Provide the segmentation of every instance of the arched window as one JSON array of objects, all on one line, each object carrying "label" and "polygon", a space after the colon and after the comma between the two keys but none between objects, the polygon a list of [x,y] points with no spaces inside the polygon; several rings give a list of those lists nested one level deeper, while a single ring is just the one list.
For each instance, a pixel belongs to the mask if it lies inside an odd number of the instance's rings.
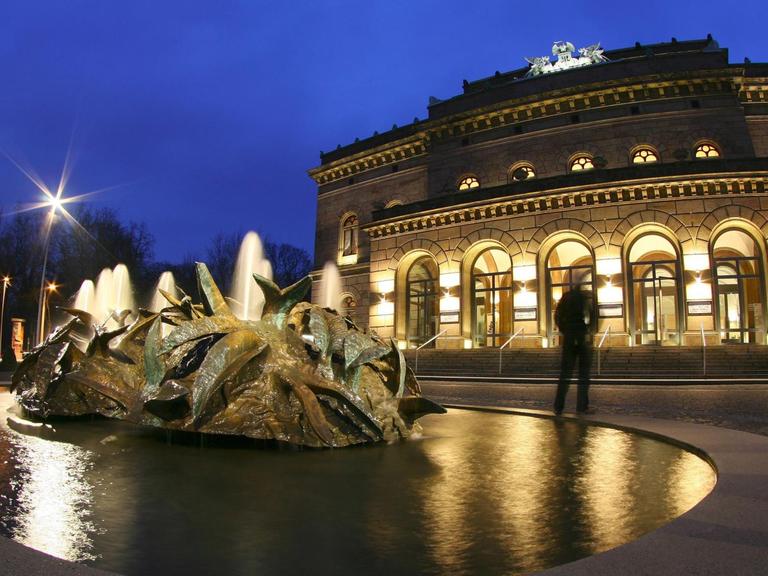
[{"label": "arched window", "polygon": [[699,144],[695,147],[694,156],[697,159],[716,158],[721,156],[720,152],[718,148],[714,143],[708,142],[704,142]]},{"label": "arched window", "polygon": [[575,240],[563,240],[554,246],[548,254],[545,262],[546,266],[547,329],[548,337],[553,346],[560,344],[560,335],[554,319],[555,311],[560,300],[565,293],[577,287],[584,290],[593,300],[595,289],[594,283],[595,275],[595,267],[592,252],[587,245]]},{"label": "arched window", "polygon": [[352,295],[345,295],[342,299],[342,315],[353,319],[354,321],[355,316],[355,312],[357,307],[357,303]]},{"label": "arched window", "polygon": [[385,204],[384,208],[387,209],[397,206],[403,205],[402,201],[398,199],[392,199]]},{"label": "arched window", "polygon": [[[409,346],[416,347],[425,343],[437,333],[439,310],[439,274],[437,265],[431,257],[425,256],[415,261],[409,269],[406,278],[406,336]],[[434,341],[430,346],[434,348]]]},{"label": "arched window", "polygon": [[668,238],[655,232],[639,236],[631,245],[627,254],[627,266],[630,312],[630,330],[635,344],[675,345],[680,343],[683,320],[680,310],[681,295],[680,268],[678,250]]},{"label": "arched window", "polygon": [[644,146],[635,149],[632,153],[631,160],[633,164],[641,164],[654,163],[659,161],[658,154],[653,148]]},{"label": "arched window", "polygon": [[573,172],[589,170],[594,169],[595,167],[592,157],[588,155],[584,154],[583,155],[579,155],[573,158],[570,163],[570,170]]},{"label": "arched window", "polygon": [[761,263],[761,250],[756,240],[745,231],[737,229],[727,229],[718,235],[712,245],[713,268],[717,308],[717,324],[722,342],[754,343],[764,342],[763,299],[763,275]]},{"label": "arched window", "polygon": [[457,187],[459,191],[464,191],[481,187],[480,186],[480,182],[477,177],[472,175],[468,175],[460,179],[458,183]]},{"label": "arched window", "polygon": [[473,337],[475,346],[500,346],[512,333],[513,294],[512,283],[512,264],[509,254],[500,248],[493,247],[487,249],[477,256],[472,266],[471,274]]},{"label": "arched window", "polygon": [[342,221],[340,238],[341,240],[341,257],[352,257],[358,255],[358,229],[359,227],[357,215],[353,214],[348,214]]},{"label": "arched window", "polygon": [[509,174],[510,180],[517,181],[527,180],[535,177],[536,175],[533,165],[527,162],[519,162],[510,167],[508,174]]}]

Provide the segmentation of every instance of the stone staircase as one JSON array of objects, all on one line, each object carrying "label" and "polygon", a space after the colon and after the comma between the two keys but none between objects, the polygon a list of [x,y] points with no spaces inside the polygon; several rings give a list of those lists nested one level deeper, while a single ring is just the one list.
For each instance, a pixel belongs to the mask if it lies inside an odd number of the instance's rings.
[{"label": "stone staircase", "polygon": [[[706,371],[703,367],[702,348],[697,346],[665,347],[654,346],[603,348],[600,353],[600,370],[598,374],[598,354],[595,348],[592,363],[592,376],[595,381],[614,382],[651,383],[661,381],[688,381],[733,382],[768,381],[768,346],[748,345],[722,345],[706,347]],[[428,380],[447,379],[521,381],[556,381],[559,371],[560,349],[511,348],[503,350],[499,369],[499,349],[444,350],[423,349],[417,354],[411,350],[405,352],[409,365],[416,370],[419,378]]]}]

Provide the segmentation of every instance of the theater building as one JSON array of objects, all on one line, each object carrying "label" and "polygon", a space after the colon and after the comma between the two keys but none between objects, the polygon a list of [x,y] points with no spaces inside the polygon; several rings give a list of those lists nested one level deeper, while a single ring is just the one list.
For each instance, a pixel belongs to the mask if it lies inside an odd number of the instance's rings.
[{"label": "theater building", "polygon": [[728,51],[711,39],[678,41],[606,51],[595,45],[578,51],[568,42],[555,43],[551,56],[530,59],[528,67],[465,83],[461,94],[446,100],[430,99],[427,118],[321,154],[321,164],[309,172],[319,187],[314,281],[327,261],[337,264],[341,276],[344,312],[379,335],[395,337],[402,348],[414,348],[441,334],[428,345],[440,348],[499,347],[516,333],[515,346],[556,347],[560,341],[553,314],[561,294],[579,285],[594,294],[591,320],[597,337],[610,331],[610,346],[689,345],[735,343],[766,343],[766,238],[768,234],[768,64],[729,62]]}]

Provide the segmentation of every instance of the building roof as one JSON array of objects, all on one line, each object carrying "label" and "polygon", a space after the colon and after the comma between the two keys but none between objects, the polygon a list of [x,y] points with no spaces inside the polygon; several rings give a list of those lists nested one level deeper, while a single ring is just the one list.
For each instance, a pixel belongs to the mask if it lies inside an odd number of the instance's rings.
[{"label": "building roof", "polygon": [[[464,81],[463,93],[445,100],[432,99],[428,107],[429,117],[355,142],[332,151],[321,153],[320,158],[322,166],[410,137],[426,129],[435,122],[477,109],[500,104],[509,100],[533,96],[586,84],[618,81],[622,79],[657,74],[720,69],[731,66],[728,62],[728,50],[719,46],[712,36],[703,39],[667,42],[647,45],[637,43],[632,47],[603,52],[608,61],[528,78],[529,66],[470,82]],[[755,64],[745,61],[739,73],[747,75],[765,75],[768,71],[768,64]]]}]

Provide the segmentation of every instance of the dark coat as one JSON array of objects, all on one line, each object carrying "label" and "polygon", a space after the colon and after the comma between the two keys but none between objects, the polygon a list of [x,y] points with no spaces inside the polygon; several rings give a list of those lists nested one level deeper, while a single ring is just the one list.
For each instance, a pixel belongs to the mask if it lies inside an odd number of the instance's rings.
[{"label": "dark coat", "polygon": [[561,333],[568,335],[583,335],[589,331],[589,326],[585,321],[589,316],[589,300],[583,290],[573,289],[565,293],[558,304],[555,313],[555,322]]}]

